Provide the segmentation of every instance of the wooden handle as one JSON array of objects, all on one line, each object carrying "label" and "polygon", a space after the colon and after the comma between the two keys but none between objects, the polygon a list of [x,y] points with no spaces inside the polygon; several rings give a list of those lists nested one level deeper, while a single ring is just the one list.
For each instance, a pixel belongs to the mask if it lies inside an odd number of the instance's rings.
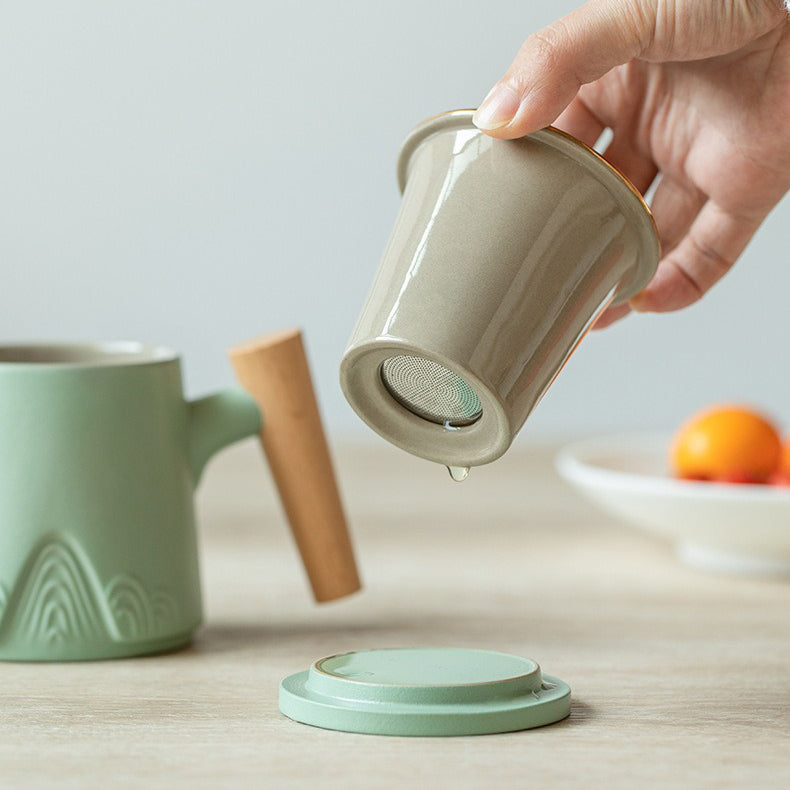
[{"label": "wooden handle", "polygon": [[260,437],[316,600],[323,603],[358,591],[360,583],[346,522],[314,391],[300,331],[296,329],[274,334],[231,348],[229,354],[239,382],[258,402],[263,414],[263,427]]}]

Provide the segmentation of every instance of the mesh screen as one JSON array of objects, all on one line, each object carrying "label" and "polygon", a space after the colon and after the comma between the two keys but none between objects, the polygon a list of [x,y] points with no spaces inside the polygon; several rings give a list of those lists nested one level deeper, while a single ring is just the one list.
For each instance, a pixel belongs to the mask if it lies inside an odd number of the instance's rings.
[{"label": "mesh screen", "polygon": [[390,394],[403,406],[424,419],[440,424],[455,427],[470,425],[478,419],[482,412],[481,402],[473,390],[464,380],[442,365],[425,358],[407,355],[397,355],[386,360],[381,367],[382,380]]}]

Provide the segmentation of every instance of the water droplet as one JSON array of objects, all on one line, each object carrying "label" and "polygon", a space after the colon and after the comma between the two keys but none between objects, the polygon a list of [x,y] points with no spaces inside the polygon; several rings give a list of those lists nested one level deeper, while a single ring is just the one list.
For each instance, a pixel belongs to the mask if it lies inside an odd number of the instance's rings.
[{"label": "water droplet", "polygon": [[447,468],[449,473],[453,480],[457,482],[461,482],[465,480],[468,476],[470,471],[470,467],[460,467],[448,466]]}]

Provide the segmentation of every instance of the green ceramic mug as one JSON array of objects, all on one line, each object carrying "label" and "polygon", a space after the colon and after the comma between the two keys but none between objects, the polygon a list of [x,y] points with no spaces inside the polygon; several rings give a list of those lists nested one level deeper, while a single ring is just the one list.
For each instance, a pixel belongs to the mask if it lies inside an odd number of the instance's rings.
[{"label": "green ceramic mug", "polygon": [[0,660],[62,660],[122,657],[169,650],[187,643],[201,620],[201,598],[193,494],[206,461],[221,447],[262,430],[261,404],[243,389],[231,389],[190,402],[183,398],[179,357],[168,348],[127,343],[0,346]]}]

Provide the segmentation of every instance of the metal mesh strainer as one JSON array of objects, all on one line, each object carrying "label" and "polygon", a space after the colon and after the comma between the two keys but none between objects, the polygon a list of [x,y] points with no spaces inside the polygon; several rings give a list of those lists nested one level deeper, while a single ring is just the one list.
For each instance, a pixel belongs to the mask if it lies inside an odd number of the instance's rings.
[{"label": "metal mesh strainer", "polygon": [[382,381],[393,398],[406,408],[424,419],[443,425],[454,427],[468,426],[477,421],[482,413],[482,404],[473,389],[460,377],[442,365],[425,358],[408,355],[397,355],[387,359],[381,366]]}]

